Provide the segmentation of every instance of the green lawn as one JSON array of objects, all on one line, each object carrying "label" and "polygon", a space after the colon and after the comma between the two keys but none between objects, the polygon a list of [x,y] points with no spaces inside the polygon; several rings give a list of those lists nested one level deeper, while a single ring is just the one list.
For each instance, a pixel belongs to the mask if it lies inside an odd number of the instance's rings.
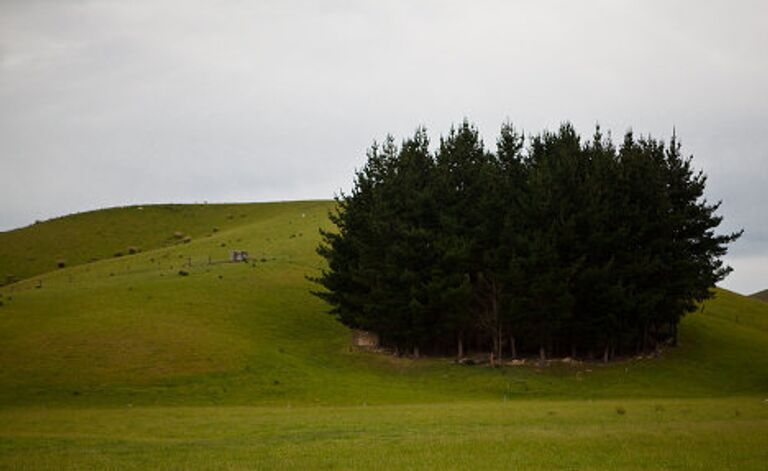
[{"label": "green lawn", "polygon": [[[768,441],[768,304],[723,290],[698,313],[688,316],[681,326],[681,345],[657,358],[634,359],[609,365],[594,363],[496,368],[458,366],[447,358],[412,361],[351,349],[349,332],[328,315],[322,302],[309,294],[312,284],[305,279],[323,266],[315,250],[331,201],[234,205],[147,206],[106,210],[54,220],[0,235],[0,273],[26,274],[27,279],[0,289],[0,467],[30,469],[177,468],[383,468],[396,465],[407,468],[646,469],[766,469]],[[234,248],[250,251],[252,263],[221,263]],[[141,246],[140,254],[112,257],[123,246]],[[70,267],[55,269],[47,261],[65,257]],[[192,236],[188,242],[172,237],[175,231]],[[56,240],[63,227],[68,235]]]}]

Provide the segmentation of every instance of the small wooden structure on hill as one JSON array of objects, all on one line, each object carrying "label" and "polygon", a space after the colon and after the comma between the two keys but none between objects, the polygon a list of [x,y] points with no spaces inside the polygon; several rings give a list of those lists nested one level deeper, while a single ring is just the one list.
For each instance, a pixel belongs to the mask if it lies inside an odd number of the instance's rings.
[{"label": "small wooden structure on hill", "polygon": [[231,259],[230,257],[231,262],[247,262],[249,257],[248,252],[246,251],[237,251],[237,250],[231,252]]}]

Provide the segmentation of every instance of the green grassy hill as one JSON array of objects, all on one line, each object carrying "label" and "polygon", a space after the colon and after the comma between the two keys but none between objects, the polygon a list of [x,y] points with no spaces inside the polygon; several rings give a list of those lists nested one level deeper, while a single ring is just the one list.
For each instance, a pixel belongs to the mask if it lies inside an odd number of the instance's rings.
[{"label": "green grassy hill", "polygon": [[[118,246],[141,245],[143,252],[54,270],[3,288],[0,312],[0,398],[3,404],[77,403],[270,404],[283,403],[362,404],[525,397],[705,396],[768,392],[768,305],[723,290],[699,313],[689,316],[682,325],[681,347],[667,351],[661,359],[646,359],[606,366],[599,364],[564,365],[541,370],[535,367],[471,368],[453,365],[449,359],[408,360],[351,350],[348,331],[323,312],[327,306],[308,293],[312,286],[305,276],[317,273],[322,262],[314,252],[320,227],[326,227],[330,201],[267,204],[135,207],[108,210],[62,218],[4,234],[3,252],[18,257],[0,268],[25,273],[19,267],[20,253],[31,250],[41,261],[63,256],[72,261],[106,257]],[[231,249],[250,251],[252,263],[215,263],[226,260]],[[30,249],[33,240],[52,240],[63,227],[68,235],[55,246],[41,245],[39,250]],[[188,244],[172,238],[175,230],[194,236]]]},{"label": "green grassy hill", "polygon": [[750,298],[757,299],[761,301],[768,302],[768,289],[767,289],[755,293],[749,296]]},{"label": "green grassy hill", "polygon": [[10,278],[21,279],[55,270],[61,260],[69,266],[111,258],[118,254],[126,256],[131,248],[146,251],[181,243],[188,237],[194,239],[207,236],[218,230],[225,230],[241,226],[257,218],[263,219],[272,210],[280,211],[281,204],[276,203],[263,205],[243,204],[148,205],[106,209],[56,218],[19,229],[0,233],[0,285]]},{"label": "green grassy hill", "polygon": [[[763,469],[768,453],[768,304],[724,290],[681,324],[681,345],[656,357],[609,364],[581,363],[549,366],[465,367],[441,358],[410,360],[351,349],[349,331],[324,312],[328,307],[308,292],[313,286],[305,277],[317,273],[323,261],[314,253],[331,201],[260,204],[132,207],[75,215],[0,234],[0,271],[27,277],[0,290],[0,468],[41,469],[309,469],[393,469],[519,468],[542,469]],[[234,248],[250,251],[251,263],[223,263]],[[128,246],[140,246],[140,254],[112,256]],[[60,256],[69,262],[63,269],[50,266]],[[176,231],[192,236],[188,243],[173,236]]]}]

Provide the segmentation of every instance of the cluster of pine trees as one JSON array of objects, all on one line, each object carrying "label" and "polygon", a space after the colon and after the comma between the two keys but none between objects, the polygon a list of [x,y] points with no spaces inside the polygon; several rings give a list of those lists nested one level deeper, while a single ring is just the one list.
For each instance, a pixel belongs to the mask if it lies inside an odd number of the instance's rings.
[{"label": "cluster of pine trees", "polygon": [[314,293],[330,303],[332,311],[345,326],[378,332],[382,343],[402,354],[465,354],[470,351],[491,351],[495,357],[530,355],[605,359],[656,348],[661,342],[676,342],[678,322],[712,294],[711,288],[731,271],[720,259],[740,233],[716,235],[721,218],[716,213],[719,204],[710,204],[703,198],[706,176],[692,168],[691,159],[683,156],[676,136],[668,143],[627,133],[618,147],[597,128],[591,140],[583,140],[569,123],[526,140],[511,124],[502,126],[495,152],[487,150],[476,128],[466,121],[441,139],[434,153],[423,128],[397,146],[393,138],[370,148],[365,166],[356,175],[352,192],[337,198],[337,206],[330,216],[337,229],[325,232],[318,253],[328,260],[328,268],[315,280],[324,288]]}]

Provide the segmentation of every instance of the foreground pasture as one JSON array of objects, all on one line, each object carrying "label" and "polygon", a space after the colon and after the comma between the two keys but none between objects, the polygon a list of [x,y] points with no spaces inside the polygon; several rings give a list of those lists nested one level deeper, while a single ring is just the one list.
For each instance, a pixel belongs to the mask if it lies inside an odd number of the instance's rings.
[{"label": "foreground pasture", "polygon": [[45,470],[132,469],[480,469],[703,469],[764,470],[768,459],[768,401],[760,397],[713,399],[604,400],[588,401],[527,400],[421,405],[334,407],[190,407],[66,409],[23,408],[0,411],[0,468]]}]

